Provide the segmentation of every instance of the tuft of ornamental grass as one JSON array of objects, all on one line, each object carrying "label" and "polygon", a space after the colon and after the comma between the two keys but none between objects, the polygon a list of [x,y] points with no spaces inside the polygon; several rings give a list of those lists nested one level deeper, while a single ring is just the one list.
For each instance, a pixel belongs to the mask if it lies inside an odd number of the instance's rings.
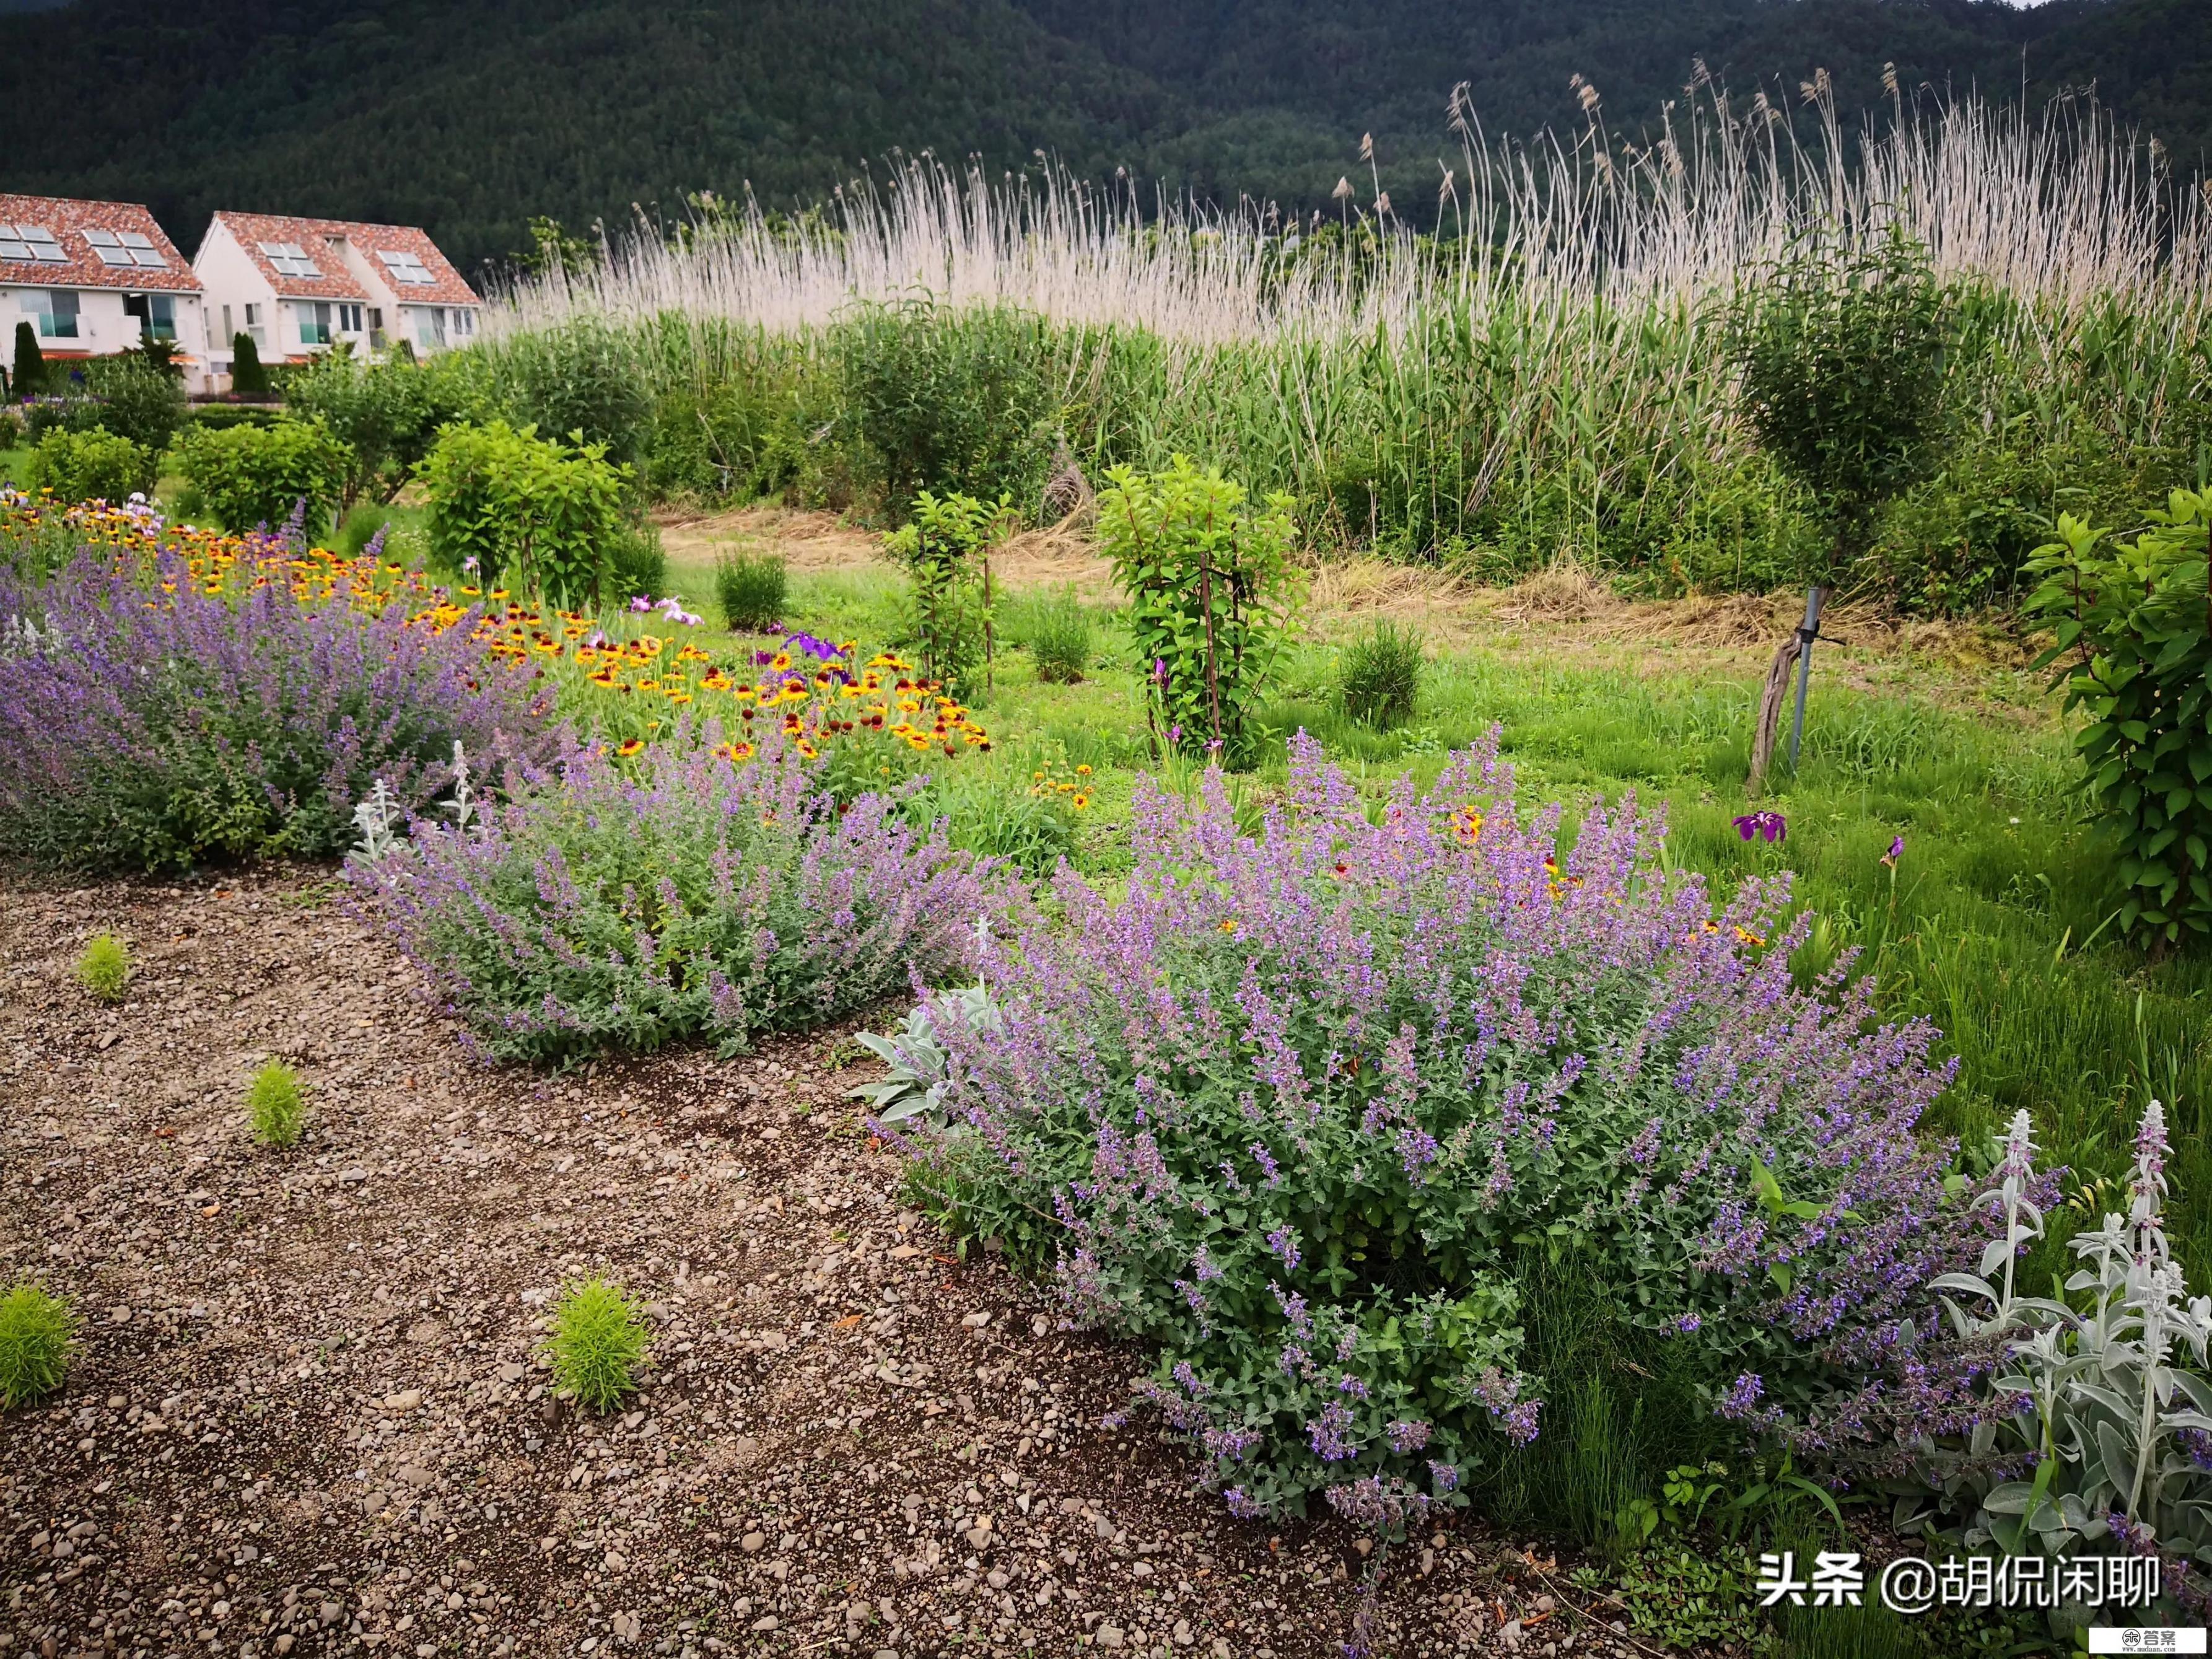
[{"label": "tuft of ornamental grass", "polygon": [[558,1388],[572,1395],[580,1406],[597,1413],[610,1412],[638,1387],[634,1375],[646,1352],[649,1336],[640,1306],[618,1286],[596,1276],[567,1289],[554,1307],[553,1328],[546,1344]]},{"label": "tuft of ornamental grass", "polygon": [[755,633],[769,631],[779,625],[787,604],[787,574],[784,561],[771,555],[734,552],[723,555],[717,562],[715,575],[716,590],[727,627],[734,632]]},{"label": "tuft of ornamental grass", "polygon": [[1090,665],[1091,644],[1089,617],[1072,588],[1063,588],[1033,603],[1024,621],[1026,635],[1039,679],[1050,683],[1073,684],[1082,681]]},{"label": "tuft of ornamental grass", "polygon": [[1339,676],[1339,698],[1347,716],[1380,731],[1406,723],[1414,711],[1425,665],[1423,639],[1417,631],[1380,620],[1343,651]]},{"label": "tuft of ornamental grass", "polygon": [[131,969],[128,950],[122,939],[112,932],[103,932],[88,942],[76,963],[76,975],[90,994],[101,1002],[112,1004],[121,1001]]},{"label": "tuft of ornamental grass", "polygon": [[0,1409],[10,1409],[41,1400],[61,1387],[76,1340],[76,1322],[67,1303],[26,1280],[0,1297]]},{"label": "tuft of ornamental grass", "polygon": [[246,1107],[254,1136],[262,1145],[287,1149],[299,1142],[307,1112],[305,1094],[296,1072],[288,1063],[272,1059],[256,1073],[246,1092]]}]

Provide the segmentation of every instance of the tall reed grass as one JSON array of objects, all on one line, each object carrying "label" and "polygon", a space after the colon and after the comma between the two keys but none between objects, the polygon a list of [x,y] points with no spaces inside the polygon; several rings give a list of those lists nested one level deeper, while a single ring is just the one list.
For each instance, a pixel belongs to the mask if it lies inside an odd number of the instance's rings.
[{"label": "tall reed grass", "polygon": [[[1295,492],[1317,537],[1511,574],[1565,553],[1668,586],[1761,586],[1791,575],[1808,533],[1797,504],[1745,439],[1718,331],[1723,303],[1795,237],[1855,244],[1902,223],[1959,289],[1966,326],[1949,379],[1961,454],[1951,471],[1899,510],[1885,569],[1911,584],[1953,563],[2005,567],[2069,489],[2113,502],[2201,467],[2212,422],[2202,410],[2212,207],[2088,102],[2059,103],[2034,116],[2005,106],[1896,98],[1884,118],[1848,131],[1819,77],[1795,120],[1762,94],[1743,105],[1702,77],[1655,133],[1631,142],[1609,133],[1596,106],[1578,138],[1492,142],[1455,95],[1432,236],[1415,236],[1385,200],[1300,224],[1249,204],[1229,211],[1088,185],[1051,167],[994,179],[921,155],[796,222],[751,211],[673,245],[644,230],[611,245],[597,269],[550,271],[509,293],[492,319],[487,355],[532,352],[580,318],[616,325],[684,441],[726,428],[711,470],[730,489],[836,495],[867,468],[827,461],[849,436],[836,393],[858,319],[890,308],[951,331],[1014,311],[1036,319],[1028,371],[1060,422],[1052,439],[1087,471],[1187,453],[1222,463],[1256,489]],[[1987,574],[1939,585],[1936,605],[1989,597]],[[1974,505],[1994,495],[2025,505],[2002,523]]]}]

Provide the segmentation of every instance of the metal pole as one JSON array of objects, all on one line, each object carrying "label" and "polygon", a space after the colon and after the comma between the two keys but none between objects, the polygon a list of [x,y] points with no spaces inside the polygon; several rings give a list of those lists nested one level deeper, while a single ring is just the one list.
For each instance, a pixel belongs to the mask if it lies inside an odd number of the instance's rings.
[{"label": "metal pole", "polygon": [[1797,631],[1800,642],[1798,673],[1790,752],[1790,763],[1793,775],[1797,766],[1804,721],[1812,647],[1818,635],[1823,592],[1818,585],[1808,588],[1804,619]]}]

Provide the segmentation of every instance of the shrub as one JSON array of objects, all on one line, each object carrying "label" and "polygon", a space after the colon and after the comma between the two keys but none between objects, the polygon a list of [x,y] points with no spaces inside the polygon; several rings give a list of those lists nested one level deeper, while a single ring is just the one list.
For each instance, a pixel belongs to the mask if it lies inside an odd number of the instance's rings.
[{"label": "shrub", "polygon": [[61,1388],[76,1341],[76,1322],[67,1303],[33,1284],[22,1281],[0,1297],[0,1410],[38,1402]]},{"label": "shrub", "polygon": [[641,1309],[619,1286],[596,1277],[568,1287],[555,1304],[552,1329],[546,1344],[558,1388],[572,1395],[585,1409],[604,1413],[613,1409],[638,1387],[635,1374],[646,1352],[649,1339]]},{"label": "shrub", "polygon": [[927,492],[1032,503],[1040,500],[1056,410],[1045,370],[1051,343],[1042,319],[1007,307],[952,308],[925,298],[863,307],[832,329],[830,347],[842,390],[847,422],[885,503],[895,507]]},{"label": "shrub", "polygon": [[191,425],[213,430],[221,430],[242,426],[268,427],[278,424],[287,418],[283,410],[263,406],[219,403],[201,405],[190,410],[188,420]]},{"label": "shrub", "polygon": [[349,507],[360,500],[391,502],[412,477],[443,428],[466,414],[459,381],[448,373],[406,361],[365,363],[343,352],[323,353],[296,373],[286,387],[286,404],[302,419],[319,423],[344,446],[349,463],[341,486],[340,506]]},{"label": "shrub", "polygon": [[344,569],[323,567],[330,585],[298,576],[296,546],[249,540],[222,589],[213,592],[181,556],[165,553],[146,572],[108,550],[88,550],[45,587],[0,575],[0,623],[33,645],[0,653],[0,744],[11,758],[0,771],[0,849],[64,867],[185,867],[203,858],[331,854],[346,846],[354,804],[380,778],[410,806],[425,804],[443,785],[453,742],[489,760],[547,742],[551,702],[462,626],[439,632],[410,620],[418,604],[403,592],[360,599]]},{"label": "shrub", "polygon": [[149,459],[165,451],[186,417],[187,404],[179,376],[161,360],[139,349],[94,360],[87,366],[87,388],[100,403],[99,422],[104,429],[127,438],[148,452]]},{"label": "shrub", "polygon": [[1423,642],[1419,633],[1380,619],[1342,653],[1339,678],[1339,700],[1346,715],[1363,723],[1383,730],[1405,723],[1414,713],[1425,662]]},{"label": "shrub", "polygon": [[732,631],[758,633],[771,631],[779,625],[787,602],[787,573],[784,561],[772,555],[732,551],[720,556],[716,567],[716,590],[726,625]]},{"label": "shrub", "polygon": [[1099,544],[1130,601],[1130,625],[1140,661],[1152,664],[1150,714],[1156,744],[1166,750],[1208,748],[1237,757],[1246,747],[1249,720],[1289,635],[1297,595],[1295,574],[1288,557],[1294,531],[1289,497],[1271,496],[1263,513],[1250,512],[1242,487],[1177,455],[1168,471],[1146,475],[1125,466],[1113,469],[1097,501]]},{"label": "shrub", "polygon": [[237,532],[283,525],[304,508],[302,521],[308,536],[320,536],[331,523],[352,459],[345,447],[319,424],[285,420],[270,427],[240,426],[221,430],[195,424],[186,428],[177,446],[180,471],[204,512],[220,526]]},{"label": "shrub", "polygon": [[608,599],[622,603],[638,597],[648,598],[666,589],[668,576],[667,559],[658,528],[650,523],[618,524],[608,544],[606,585]]},{"label": "shrub", "polygon": [[740,765],[726,757],[713,725],[646,747],[629,762],[602,751],[579,752],[552,770],[526,770],[520,793],[471,836],[422,826],[392,857],[354,872],[442,1001],[470,1023],[481,1048],[499,1058],[556,1060],[612,1048],[648,1049],[702,1034],[734,1053],[761,1031],[808,1027],[837,1018],[907,983],[910,973],[935,976],[964,962],[987,894],[969,857],[911,831],[884,798],[864,794],[841,811],[769,727],[759,758]]},{"label": "shrub", "polygon": [[504,582],[568,606],[599,601],[607,583],[611,553],[623,529],[621,501],[627,470],[608,464],[604,447],[589,442],[574,450],[537,436],[535,428],[495,421],[485,426],[447,427],[420,469],[428,495],[427,526],[433,559],[447,570],[477,573],[485,586]]},{"label": "shrub", "polygon": [[2053,642],[2038,664],[2064,663],[2054,684],[2066,687],[2066,704],[2089,715],[2075,740],[2088,771],[2085,787],[2091,805],[2120,844],[2121,927],[2137,939],[2166,945],[2212,933],[2212,602],[2208,602],[2208,528],[2212,528],[2212,495],[2176,491],[2134,538],[2102,551],[2106,533],[2067,514],[2059,518],[2059,540],[2039,550],[2028,568],[2040,580],[2027,609],[2052,629]]},{"label": "shrub", "polygon": [[242,397],[256,398],[267,396],[270,389],[269,375],[260,359],[258,344],[250,333],[240,332],[234,335],[233,343],[232,391]]},{"label": "shrub", "polygon": [[76,965],[78,980],[96,1000],[107,1003],[120,1002],[131,971],[127,948],[118,936],[105,931],[89,941]]},{"label": "shrub", "polygon": [[257,1072],[248,1089],[246,1100],[246,1111],[255,1139],[267,1146],[289,1148],[299,1141],[306,1118],[306,1100],[296,1071],[281,1060],[270,1060]]},{"label": "shrub", "polygon": [[23,439],[23,427],[21,418],[13,409],[0,409],[0,450],[15,447]]},{"label": "shrub", "polygon": [[45,361],[33,323],[26,319],[17,321],[14,338],[14,366],[11,393],[18,398],[37,395],[46,392],[46,374]]},{"label": "shrub", "polygon": [[1664,873],[1661,830],[1628,805],[1589,810],[1571,848],[1556,848],[1557,808],[1522,817],[1493,736],[1420,795],[1403,779],[1373,823],[1352,785],[1302,733],[1292,744],[1287,796],[1255,839],[1241,834],[1218,771],[1197,806],[1146,789],[1135,806],[1135,872],[1121,897],[1058,877],[1065,926],[1031,925],[979,948],[1004,1020],[968,1030],[943,1025],[951,1132],[922,1143],[912,1183],[963,1235],[999,1237],[1024,1263],[1052,1268],[1073,1315],[1158,1347],[1143,1399],[1194,1445],[1239,1513],[1297,1511],[1316,1492],[1355,1522],[1387,1528],[1507,1473],[1539,1427],[1544,1379],[1523,1370],[1552,1308],[1517,1287],[1532,1275],[1586,1279],[1612,1378],[1674,1371],[1711,1411],[1823,1398],[1881,1340],[1934,1274],[1973,1256],[1979,1224],[1943,1187],[1947,1150],[1917,1142],[1914,1127],[1948,1077],[1926,1063],[1932,1027],[1872,1024],[1870,987],[1795,988],[1788,961],[1806,928],[1780,928],[1786,880],[1748,881],[1716,918],[1698,878]]},{"label": "shrub", "polygon": [[559,434],[580,434],[582,445],[597,448],[617,466],[630,466],[643,459],[652,407],[642,363],[630,341],[604,324],[584,319],[552,330],[517,336],[499,343],[486,356],[491,401],[516,424]]},{"label": "shrub", "polygon": [[911,522],[884,537],[886,554],[907,571],[909,586],[902,628],[908,642],[917,651],[926,675],[946,684],[957,697],[971,695],[976,668],[989,673],[993,644],[993,599],[988,566],[989,548],[1001,538],[1011,508],[1004,498],[994,506],[958,493],[939,499],[925,490],[915,499]]},{"label": "shrub", "polygon": [[1073,684],[1083,680],[1091,661],[1091,632],[1088,615],[1072,587],[1066,587],[1030,603],[1023,617],[1022,638],[1030,651],[1039,679],[1050,683]]},{"label": "shrub", "polygon": [[67,502],[104,501],[116,505],[151,489],[155,481],[154,454],[126,437],[104,431],[77,432],[58,428],[44,434],[31,454],[28,482],[31,488],[50,489],[57,499]]}]

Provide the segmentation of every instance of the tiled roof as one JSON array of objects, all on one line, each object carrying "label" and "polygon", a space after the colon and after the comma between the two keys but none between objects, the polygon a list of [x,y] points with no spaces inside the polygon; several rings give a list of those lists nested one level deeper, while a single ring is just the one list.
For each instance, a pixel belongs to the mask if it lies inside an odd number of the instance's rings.
[{"label": "tiled roof", "polygon": [[[201,282],[144,205],[0,193],[0,283],[59,288],[92,288],[145,292],[200,293]],[[19,250],[34,253],[45,245],[59,250],[62,259],[11,257]],[[7,230],[51,236],[51,242],[20,240],[7,235]],[[104,260],[86,233],[99,234],[108,258]],[[125,236],[150,246],[135,247],[125,242]]]},{"label": "tiled roof", "polygon": [[[333,237],[348,240],[401,302],[477,307],[482,301],[423,231],[416,228],[225,211],[216,214],[281,296],[362,301],[370,297],[327,245]],[[323,274],[319,279],[281,271],[262,244],[297,246]],[[426,283],[404,283],[393,280],[386,254],[412,255],[430,280]]]}]

